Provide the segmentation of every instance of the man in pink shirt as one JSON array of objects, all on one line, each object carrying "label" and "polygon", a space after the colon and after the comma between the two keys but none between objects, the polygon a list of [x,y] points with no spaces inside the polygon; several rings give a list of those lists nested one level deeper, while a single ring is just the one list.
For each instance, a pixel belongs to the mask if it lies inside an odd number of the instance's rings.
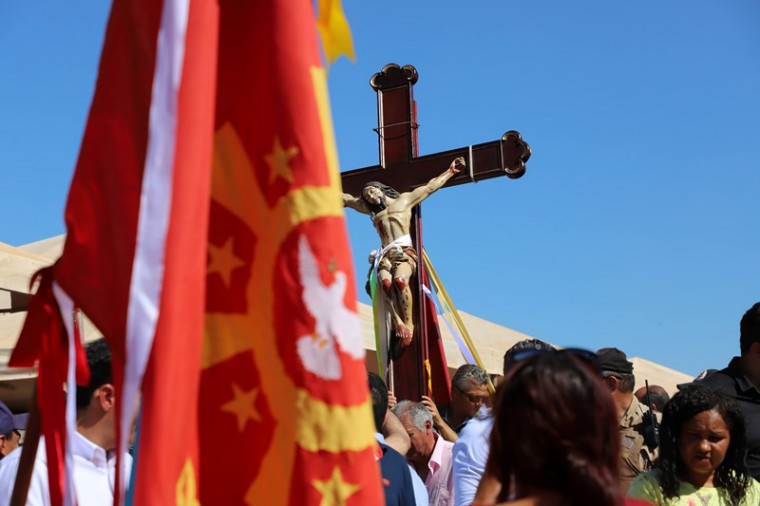
[{"label": "man in pink shirt", "polygon": [[452,506],[454,502],[454,491],[452,465],[452,451],[453,443],[445,440],[433,430],[433,419],[428,409],[422,404],[409,401],[401,401],[392,410],[401,422],[410,438],[411,447],[407,454],[407,459],[423,481],[428,492],[430,506]]}]

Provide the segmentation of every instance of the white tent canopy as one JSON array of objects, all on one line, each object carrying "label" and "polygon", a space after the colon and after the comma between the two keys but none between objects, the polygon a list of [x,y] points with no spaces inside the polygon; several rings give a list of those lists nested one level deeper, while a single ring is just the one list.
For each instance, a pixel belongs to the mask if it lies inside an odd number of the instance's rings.
[{"label": "white tent canopy", "polygon": [[[61,235],[19,247],[15,247],[0,243],[0,398],[13,409],[19,410],[24,408],[31,394],[31,387],[35,374],[34,370],[10,370],[7,365],[9,355],[18,338],[26,314],[25,309],[30,294],[29,283],[34,273],[41,268],[51,264],[61,253],[65,237]],[[501,374],[504,351],[519,341],[532,337],[463,312],[459,313],[488,372],[493,375]],[[643,385],[646,379],[650,385],[659,385],[674,394],[677,384],[692,381],[690,376],[642,358],[632,357],[637,384],[636,388]],[[371,308],[365,304],[359,303],[364,345],[367,352],[367,365],[370,370],[376,370],[375,343]],[[465,363],[454,338],[446,326],[441,324],[441,330],[447,362],[451,372]],[[96,339],[101,333],[87,320],[84,326],[85,341]]]}]

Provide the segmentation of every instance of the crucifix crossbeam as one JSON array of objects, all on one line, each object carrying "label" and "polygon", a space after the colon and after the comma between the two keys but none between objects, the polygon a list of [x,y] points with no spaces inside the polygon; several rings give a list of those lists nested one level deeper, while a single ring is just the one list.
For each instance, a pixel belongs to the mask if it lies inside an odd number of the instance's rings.
[{"label": "crucifix crossbeam", "polygon": [[[530,148],[517,131],[508,131],[498,140],[418,157],[416,104],[413,97],[413,87],[419,78],[416,69],[410,65],[389,64],[371,78],[370,84],[378,96],[378,110],[379,164],[342,173],[344,204],[351,201],[351,206],[373,216],[373,221],[381,236],[388,235],[385,225],[378,222],[383,213],[397,212],[390,203],[387,211],[371,214],[365,204],[355,203],[369,181],[378,181],[395,189],[402,194],[397,201],[403,203],[407,192],[428,190],[435,177],[443,183],[436,183],[434,189],[468,183],[506,175],[513,179],[521,177],[525,171],[525,163],[531,155]],[[416,279],[412,279],[408,289],[405,284],[406,279],[402,279],[401,288],[391,285],[387,278],[385,288],[387,296],[399,301],[399,293],[392,291],[399,289],[405,294],[412,287],[413,338],[410,345],[401,353],[398,348],[390,353],[394,366],[389,371],[388,383],[400,399],[419,399],[420,395],[431,395],[431,390],[440,399],[450,394],[445,359],[432,305],[424,294],[427,278],[422,259],[421,205],[416,205],[407,224],[418,257]],[[441,179],[444,171],[454,159],[464,158],[464,167],[452,177],[451,173]],[[383,241],[384,250],[389,238],[385,237]],[[381,370],[388,364],[379,364]],[[394,349],[392,341],[388,349]]]},{"label": "crucifix crossbeam", "polygon": [[371,78],[370,84],[378,95],[378,129],[380,164],[348,171],[342,174],[343,191],[357,195],[367,181],[379,180],[401,191],[406,191],[424,183],[441,172],[454,158],[464,157],[468,168],[446,183],[447,187],[503,176],[517,179],[525,173],[525,163],[531,155],[530,147],[522,139],[519,133],[513,130],[506,132],[499,140],[450,150],[420,157],[417,156],[417,137],[416,104],[413,98],[413,86],[419,78],[416,69],[410,65],[400,67],[395,64],[389,64]]}]

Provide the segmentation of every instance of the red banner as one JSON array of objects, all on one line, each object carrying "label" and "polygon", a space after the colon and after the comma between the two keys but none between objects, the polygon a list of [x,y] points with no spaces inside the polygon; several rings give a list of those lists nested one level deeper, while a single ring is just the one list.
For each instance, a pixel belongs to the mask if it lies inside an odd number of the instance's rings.
[{"label": "red banner", "polygon": [[[143,505],[196,504],[383,504],[379,470],[373,454],[375,441],[351,261],[340,196],[340,179],[312,1],[115,0],[109,21],[97,85],[66,210],[68,234],[62,257],[47,274],[16,354],[17,361],[34,362],[39,347],[63,353],[63,339],[51,286],[56,282],[104,334],[112,348],[122,436],[125,441],[137,392],[142,391],[142,409],[131,503]],[[63,370],[42,373],[41,402],[54,403]],[[53,410],[47,405],[41,408],[46,435],[53,437],[50,423],[62,424],[62,405]],[[53,476],[54,505],[61,502],[63,480]]]},{"label": "red banner", "polygon": [[209,249],[206,332],[203,354],[201,432],[211,439],[202,447],[201,504],[382,504],[383,497],[373,451],[373,427],[351,261],[340,196],[341,189],[325,79],[318,51],[312,2],[221,2],[220,55]]}]

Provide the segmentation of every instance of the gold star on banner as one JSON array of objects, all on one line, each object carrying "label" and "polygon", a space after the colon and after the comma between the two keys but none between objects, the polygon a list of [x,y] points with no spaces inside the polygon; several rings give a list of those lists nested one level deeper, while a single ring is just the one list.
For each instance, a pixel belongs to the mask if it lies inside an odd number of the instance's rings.
[{"label": "gold star on banner", "polygon": [[269,182],[271,185],[278,177],[292,183],[293,181],[293,176],[289,166],[290,161],[299,153],[299,148],[295,146],[284,148],[279,137],[275,136],[272,152],[264,157],[270,167]]},{"label": "gold star on banner", "polygon": [[239,431],[242,432],[246,424],[249,419],[258,422],[262,421],[261,417],[255,407],[255,402],[259,392],[258,387],[248,391],[242,390],[237,384],[233,383],[233,399],[221,407],[222,410],[236,415]]},{"label": "gold star on banner", "polygon": [[[261,379],[261,391],[276,391],[280,402],[268,406],[275,421],[272,442],[267,449],[258,475],[245,492],[245,504],[260,504],[262,496],[270,498],[269,504],[287,504],[290,492],[287,487],[273,488],[271,483],[292,482],[298,445],[303,441],[308,447],[332,452],[363,451],[375,444],[370,400],[355,406],[330,406],[301,392],[287,371],[277,343],[272,311],[274,295],[272,290],[261,290],[260,286],[272,286],[275,267],[283,243],[302,223],[326,217],[342,218],[345,213],[340,200],[341,182],[330,114],[325,71],[320,68],[312,68],[312,77],[318,106],[322,137],[328,167],[329,185],[307,185],[292,189],[272,207],[266,202],[266,189],[255,176],[256,170],[248,157],[248,152],[231,123],[225,123],[215,134],[213,198],[244,222],[260,239],[255,250],[256,261],[245,265],[252,270],[247,293],[249,300],[258,300],[245,314],[207,313],[202,362],[204,369],[220,364],[239,353],[256,349],[256,365],[269,371]],[[294,419],[291,410],[294,402],[304,402],[311,411],[309,420]],[[256,341],[239,337],[247,332],[251,335],[263,335]],[[248,198],[239,198],[237,188],[246,188]],[[263,156],[259,155],[259,164],[266,164]]]},{"label": "gold star on banner", "polygon": [[210,243],[208,245],[208,252],[210,256],[210,262],[207,268],[207,274],[218,273],[224,282],[225,286],[229,287],[232,275],[232,271],[237,268],[245,265],[245,261],[236,256],[234,252],[233,237],[229,237],[222,247],[218,247]]},{"label": "gold star on banner", "polygon": [[195,478],[195,473],[193,464],[191,460],[187,459],[176,485],[175,489],[176,495],[176,506],[200,506],[200,503],[197,498],[197,486]]},{"label": "gold star on banner", "polygon": [[324,481],[318,480],[313,480],[312,484],[322,495],[322,499],[319,504],[322,506],[344,506],[348,498],[361,488],[359,484],[355,484],[344,482],[339,468],[335,467],[330,478]]}]

